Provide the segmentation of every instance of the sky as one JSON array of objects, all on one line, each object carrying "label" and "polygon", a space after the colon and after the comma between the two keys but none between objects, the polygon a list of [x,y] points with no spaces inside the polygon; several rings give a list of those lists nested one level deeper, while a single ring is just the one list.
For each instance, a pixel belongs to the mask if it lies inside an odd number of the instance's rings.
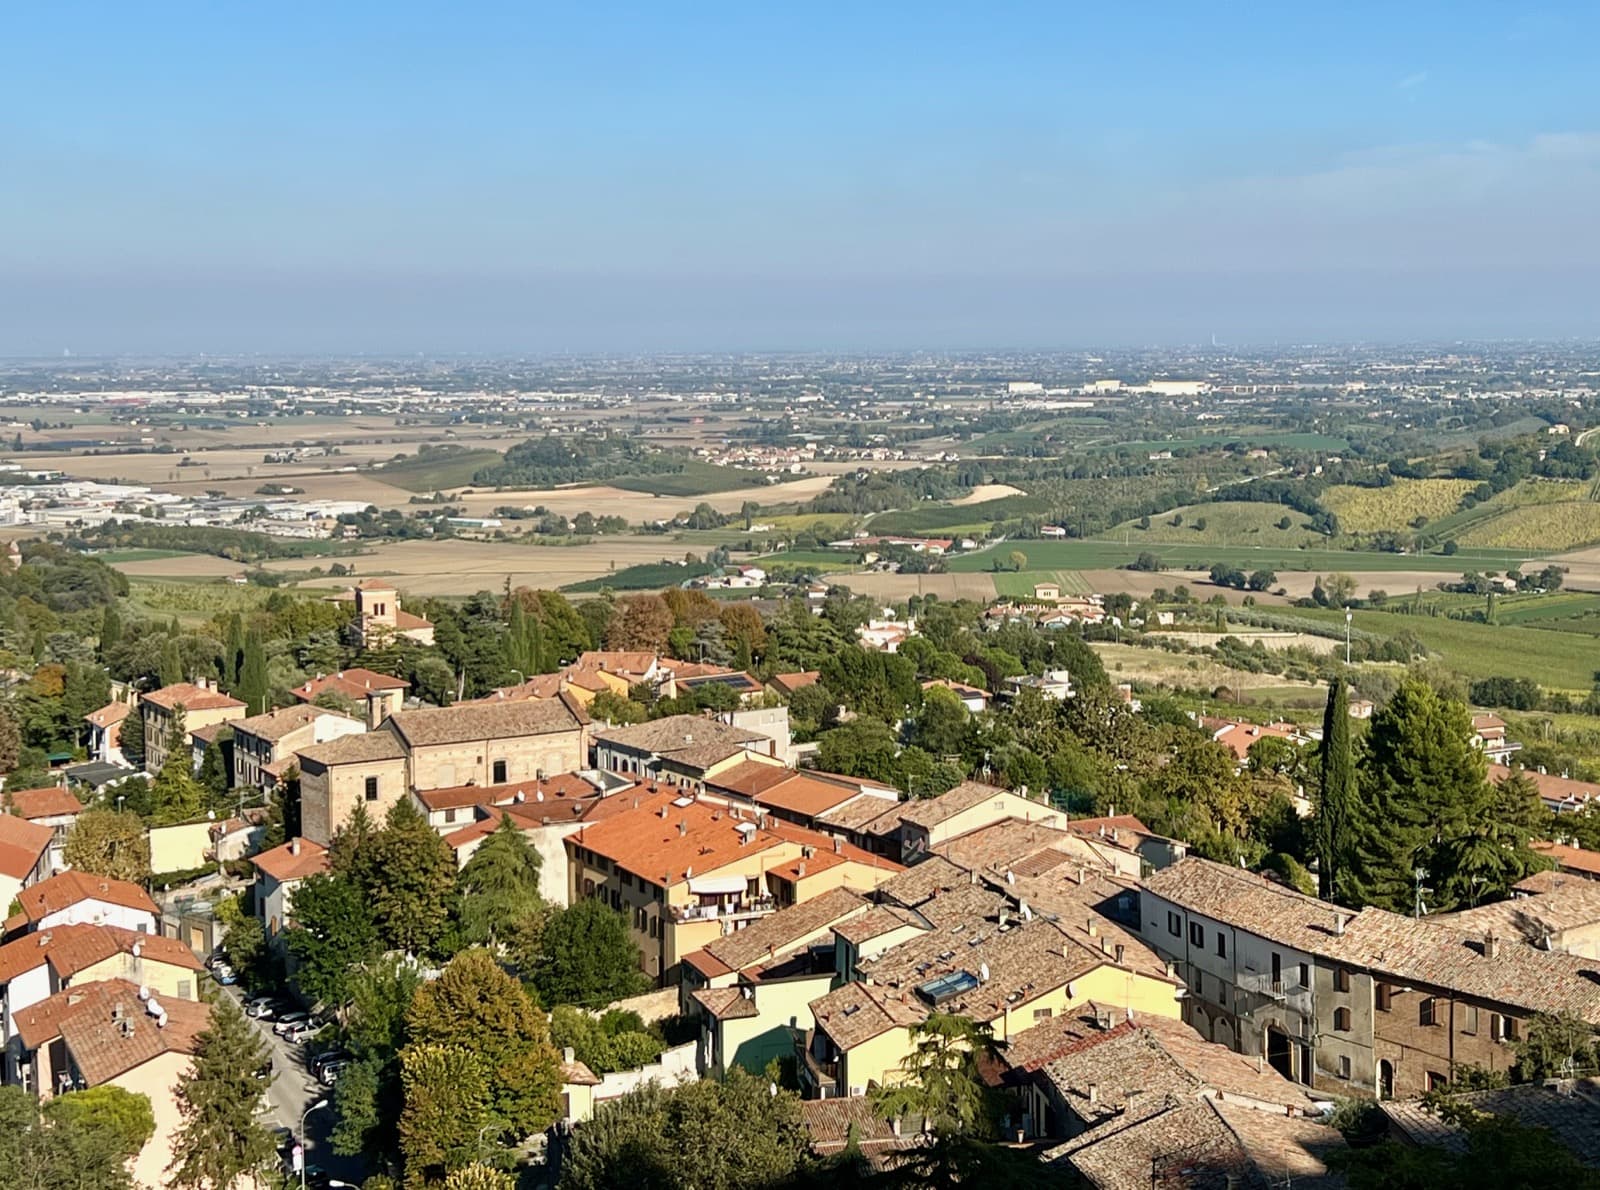
[{"label": "sky", "polygon": [[0,354],[381,353],[1052,348],[1161,343],[1600,336],[1600,5],[1484,3],[1005,3],[609,4],[361,2],[91,4],[64,0],[10,8],[0,80]]}]

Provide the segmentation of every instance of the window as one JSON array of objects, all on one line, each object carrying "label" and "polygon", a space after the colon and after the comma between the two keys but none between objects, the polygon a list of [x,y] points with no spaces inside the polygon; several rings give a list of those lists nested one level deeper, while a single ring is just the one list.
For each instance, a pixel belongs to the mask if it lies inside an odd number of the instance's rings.
[{"label": "window", "polygon": [[1271,956],[1271,980],[1274,986],[1279,986],[1282,982],[1282,965],[1281,956],[1275,952]]},{"label": "window", "polygon": [[492,772],[492,783],[497,785],[506,783],[508,779],[507,772],[507,762],[503,759],[493,761]]},{"label": "window", "polygon": [[1033,1015],[1033,1019],[1036,1023],[1045,1021],[1051,1019],[1052,1015],[1052,1009],[1048,1008],[1035,1009]]},{"label": "window", "polygon": [[1350,1079],[1352,1072],[1352,1064],[1349,1055],[1340,1055],[1338,1059],[1338,1078],[1345,1080]]},{"label": "window", "polygon": [[1420,1002],[1418,1016],[1420,1025],[1427,1026],[1432,1026],[1436,1024],[1436,1000],[1432,997],[1426,997]]},{"label": "window", "polygon": [[1461,1032],[1468,1035],[1475,1035],[1479,1032],[1480,1024],[1479,1008],[1475,1005],[1462,1005],[1460,1011],[1462,1025]]},{"label": "window", "polygon": [[1385,983],[1377,983],[1375,990],[1375,999],[1377,1011],[1388,1012],[1392,1010],[1392,1004],[1393,990],[1391,986]]},{"label": "window", "polygon": [[660,933],[660,924],[658,918],[652,917],[648,921],[650,938],[655,939],[659,937]]},{"label": "window", "polygon": [[1346,1007],[1335,1008],[1333,1020],[1335,1032],[1350,1032],[1352,1028],[1352,1014],[1350,1009]]},{"label": "window", "polygon": [[1204,928],[1199,922],[1190,922],[1189,927],[1189,939],[1192,946],[1199,948],[1203,948],[1204,944]]},{"label": "window", "polygon": [[620,892],[614,888],[609,894],[610,903],[613,910],[621,911],[621,903]]},{"label": "window", "polygon": [[457,818],[457,809],[451,808],[444,811],[444,820],[446,824],[452,824],[456,822]]},{"label": "window", "polygon": [[633,876],[631,872],[624,870],[621,874],[621,881],[624,888],[633,888]]},{"label": "window", "polygon": [[1225,933],[1219,930],[1216,936],[1216,953],[1219,958],[1227,958],[1227,941]]},{"label": "window", "polygon": [[1167,916],[1168,920],[1168,929],[1170,934],[1175,937],[1181,937],[1181,930],[1180,917],[1178,913],[1169,911]]},{"label": "window", "polygon": [[187,980],[179,980],[176,985],[177,989],[177,994],[180,999],[192,999],[191,981]]},{"label": "window", "polygon": [[1346,993],[1350,991],[1351,983],[1349,969],[1340,966],[1335,968],[1334,975],[1334,986],[1336,991]]},{"label": "window", "polygon": [[378,778],[374,776],[365,777],[364,786],[365,799],[370,802],[378,800]]},{"label": "window", "polygon": [[1308,988],[1311,986],[1310,973],[1310,966],[1306,963],[1300,963],[1298,968],[1299,986],[1303,988]]},{"label": "window", "polygon": [[1517,1023],[1515,1019],[1498,1014],[1491,1014],[1490,1021],[1490,1031],[1492,1039],[1502,1042],[1508,1042],[1515,1041],[1517,1037]]},{"label": "window", "polygon": [[1443,1074],[1432,1071],[1428,1071],[1426,1076],[1427,1088],[1428,1092],[1442,1091],[1448,1086],[1448,1078]]}]

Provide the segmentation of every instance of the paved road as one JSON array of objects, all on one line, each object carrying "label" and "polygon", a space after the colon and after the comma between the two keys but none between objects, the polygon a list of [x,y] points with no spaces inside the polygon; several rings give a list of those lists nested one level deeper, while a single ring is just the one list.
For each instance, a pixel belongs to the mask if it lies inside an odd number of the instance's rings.
[{"label": "paved road", "polygon": [[[320,1099],[330,1097],[330,1089],[319,1084],[306,1069],[305,1062],[309,1052],[308,1047],[288,1043],[273,1033],[270,1021],[251,1020],[269,1048],[275,1076],[267,1092],[266,1110],[272,1124],[286,1127],[298,1135],[303,1112]],[[328,1139],[333,1121],[331,1108],[322,1108],[306,1117],[307,1164],[321,1168],[333,1178],[357,1184],[364,1180],[368,1173],[360,1159],[334,1155]],[[239,1000],[245,998],[242,989],[237,986],[226,989]]]}]

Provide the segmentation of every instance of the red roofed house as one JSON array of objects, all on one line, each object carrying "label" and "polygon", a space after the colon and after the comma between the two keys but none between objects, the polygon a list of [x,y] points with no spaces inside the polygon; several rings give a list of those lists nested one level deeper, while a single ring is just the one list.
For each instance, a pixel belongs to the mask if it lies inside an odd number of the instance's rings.
[{"label": "red roofed house", "polygon": [[112,925],[140,933],[158,934],[159,908],[144,889],[134,883],[77,871],[66,871],[52,876],[24,889],[16,898],[21,907],[20,913],[7,921],[7,936],[26,931],[35,933],[58,925],[83,923]]},{"label": "red roofed house", "polygon": [[139,1185],[158,1186],[166,1183],[166,1170],[172,1159],[173,1139],[181,1123],[175,1090],[190,1067],[196,1038],[210,1023],[206,1004],[142,994],[138,985],[125,979],[111,979],[71,986],[19,1014],[18,1038],[26,1054],[33,1088],[42,1095],[111,1084],[148,1097],[155,1115],[155,1132],[132,1163],[131,1172]]},{"label": "red roofed house", "polygon": [[329,675],[320,675],[292,689],[290,693],[302,702],[311,703],[326,693],[343,700],[355,708],[365,707],[365,717],[369,728],[374,727],[389,715],[403,709],[405,693],[411,685],[405,680],[362,668],[352,668]]},{"label": "red roofed house", "polygon": [[568,903],[595,896],[626,915],[646,973],[666,983],[675,980],[681,958],[786,906],[803,902],[837,887],[867,892],[902,870],[900,866],[840,840],[772,819],[763,809],[748,810],[708,797],[682,796],[677,789],[639,798],[637,807],[585,827],[566,839],[571,874]]},{"label": "red roofed house", "polygon": [[4,797],[5,808],[11,813],[36,825],[50,828],[54,832],[47,871],[55,871],[65,867],[62,855],[67,837],[84,807],[75,795],[61,786],[49,786],[35,789],[7,791]]},{"label": "red roofed house", "polygon": [[185,731],[185,743],[192,745],[192,733],[198,728],[211,726],[244,718],[247,711],[246,704],[220,691],[209,678],[199,678],[193,683],[178,683],[143,695],[140,702],[144,731],[146,772],[157,773],[165,761],[172,728],[181,713]]},{"label": "red roofed house", "polygon": [[250,862],[257,869],[259,880],[255,894],[256,914],[263,920],[268,940],[275,940],[292,920],[292,894],[306,878],[329,870],[328,852],[325,847],[308,839],[296,837],[283,844],[252,857]]},{"label": "red roofed house", "polygon": [[356,615],[350,626],[352,642],[357,648],[380,648],[386,642],[402,638],[427,646],[434,644],[434,627],[432,623],[402,609],[399,594],[394,586],[381,580],[367,579],[357,584],[354,589]]},{"label": "red roofed house", "polygon": [[13,814],[0,814],[0,898],[7,906],[25,889],[45,879],[50,871],[50,855],[56,832],[50,827],[33,823]]},{"label": "red roofed house", "polygon": [[83,717],[90,727],[90,738],[87,751],[90,759],[106,763],[121,764],[125,763],[120,741],[122,722],[134,710],[128,702],[114,701]]}]

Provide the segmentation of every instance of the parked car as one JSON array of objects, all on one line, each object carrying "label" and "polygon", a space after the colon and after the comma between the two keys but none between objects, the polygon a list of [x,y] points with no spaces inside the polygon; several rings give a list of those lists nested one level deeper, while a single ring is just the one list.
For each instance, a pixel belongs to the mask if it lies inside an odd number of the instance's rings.
[{"label": "parked car", "polygon": [[263,995],[250,998],[244,1002],[243,1009],[247,1016],[255,1019],[270,1020],[279,1011],[280,1007],[275,997]]},{"label": "parked car", "polygon": [[320,1082],[326,1086],[333,1086],[344,1069],[352,1064],[352,1059],[346,1058],[330,1061],[322,1065],[317,1076]]},{"label": "parked car", "polygon": [[286,1041],[292,1044],[300,1044],[314,1036],[323,1028],[323,1022],[311,1018],[291,1024],[282,1035]]},{"label": "parked car", "polygon": [[226,986],[234,985],[237,981],[237,977],[232,967],[224,962],[213,968],[212,973],[215,980],[220,984]]},{"label": "parked car", "polygon": [[303,1011],[293,1011],[282,1014],[278,1017],[273,1026],[273,1033],[279,1036],[286,1036],[289,1030],[300,1024],[307,1022],[310,1018],[310,1013]]},{"label": "parked car", "polygon": [[307,1065],[309,1072],[315,1077],[321,1077],[323,1067],[334,1062],[347,1063],[353,1059],[353,1055],[346,1049],[337,1046],[321,1051],[309,1059]]}]

